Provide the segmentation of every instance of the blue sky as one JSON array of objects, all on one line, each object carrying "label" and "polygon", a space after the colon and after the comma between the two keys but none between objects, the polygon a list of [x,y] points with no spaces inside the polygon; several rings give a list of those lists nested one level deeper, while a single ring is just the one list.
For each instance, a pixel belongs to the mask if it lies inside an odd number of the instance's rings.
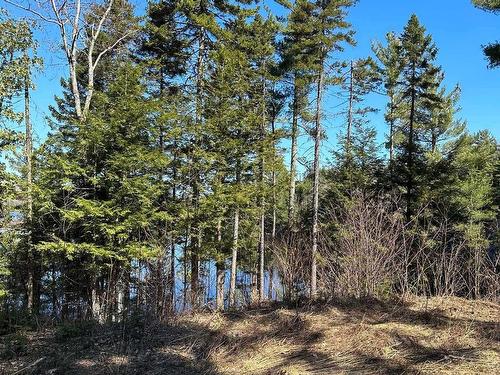
[{"label": "blue sky", "polygon": [[[458,83],[462,89],[460,117],[466,120],[471,131],[489,129],[497,139],[500,139],[500,69],[493,70],[487,69],[480,45],[500,38],[500,16],[484,12],[473,7],[469,0],[361,0],[350,10],[348,18],[356,32],[357,47],[348,47],[340,58],[353,59],[372,55],[370,46],[373,41],[383,41],[386,33],[390,31],[401,32],[412,12],[416,14],[432,36],[439,49],[438,62],[443,68],[446,74],[446,84],[450,89]],[[54,96],[60,93],[60,78],[68,73],[65,62],[56,44],[57,29],[50,28],[37,31],[36,36],[40,44],[40,52],[45,61],[44,70],[36,75],[36,83],[37,87],[32,96],[35,131],[39,140],[43,140],[49,129],[45,118],[48,113],[48,105],[52,103]],[[325,141],[323,153],[328,153],[335,145],[336,135],[343,125],[343,118],[335,115],[339,99],[328,93],[324,102],[325,122],[329,139]],[[372,95],[368,100],[370,105],[382,110],[371,119],[379,134],[379,140],[382,141],[386,128],[383,118],[385,100],[384,96]],[[271,0],[266,0],[266,4],[277,14],[283,14],[283,9]],[[138,13],[142,13],[145,1],[134,0],[138,7]],[[310,156],[306,146],[303,150],[303,156]]]},{"label": "blue sky", "polygon": [[500,70],[487,69],[485,60],[481,50],[481,45],[500,38],[500,16],[485,12],[473,7],[470,0],[362,0],[351,10],[349,18],[357,34],[358,45],[347,53],[353,57],[360,57],[370,54],[370,45],[373,40],[382,40],[388,31],[401,31],[412,13],[416,14],[432,36],[439,49],[438,62],[443,68],[446,74],[446,85],[451,88],[457,83],[462,87],[461,116],[468,121],[470,130],[489,129],[498,139],[500,135]]}]

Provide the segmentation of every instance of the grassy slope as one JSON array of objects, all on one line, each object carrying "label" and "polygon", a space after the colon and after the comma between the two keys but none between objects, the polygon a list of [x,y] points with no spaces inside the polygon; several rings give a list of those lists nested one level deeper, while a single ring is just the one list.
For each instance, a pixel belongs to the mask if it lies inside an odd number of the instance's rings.
[{"label": "grassy slope", "polygon": [[[85,328],[76,332],[50,329],[28,335],[29,341],[18,357],[0,360],[0,373],[12,374],[25,368],[22,374],[215,374],[370,374],[494,374],[500,367],[500,306],[492,303],[468,301],[456,298],[434,298],[429,300],[415,299],[410,302],[394,304],[381,303],[377,301],[353,304],[336,304],[295,310],[277,309],[263,309],[234,314],[200,314],[180,317],[177,321],[169,325],[146,324],[141,326],[106,328]],[[35,366],[26,368],[41,359]]]}]

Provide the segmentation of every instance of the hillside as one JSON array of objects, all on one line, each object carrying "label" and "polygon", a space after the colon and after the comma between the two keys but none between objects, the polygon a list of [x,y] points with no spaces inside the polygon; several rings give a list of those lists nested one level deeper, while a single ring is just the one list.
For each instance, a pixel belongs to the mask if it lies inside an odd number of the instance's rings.
[{"label": "hillside", "polygon": [[126,326],[98,327],[83,325],[64,326],[2,337],[0,374],[148,374],[328,374],[493,374],[500,365],[500,306],[489,302],[477,302],[454,298],[433,298],[429,300],[420,298],[404,303],[386,303],[375,301],[352,304],[339,303],[297,309],[269,308],[229,314],[207,313],[180,317],[168,324],[138,323]]}]

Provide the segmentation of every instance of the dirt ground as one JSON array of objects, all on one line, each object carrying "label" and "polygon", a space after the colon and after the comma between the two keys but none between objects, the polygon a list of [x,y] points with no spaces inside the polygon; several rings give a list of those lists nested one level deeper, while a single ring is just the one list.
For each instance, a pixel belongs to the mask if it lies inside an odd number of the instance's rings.
[{"label": "dirt ground", "polygon": [[182,316],[168,324],[157,324],[146,321],[108,327],[99,327],[87,325],[62,326],[15,333],[0,338],[0,374],[74,374],[78,375],[123,374],[236,374],[287,375],[316,374],[497,374],[500,370],[500,305],[489,302],[463,300],[458,298],[415,298],[410,301],[393,303],[374,301],[350,303],[336,303],[291,309],[275,306],[231,314],[209,313]]}]

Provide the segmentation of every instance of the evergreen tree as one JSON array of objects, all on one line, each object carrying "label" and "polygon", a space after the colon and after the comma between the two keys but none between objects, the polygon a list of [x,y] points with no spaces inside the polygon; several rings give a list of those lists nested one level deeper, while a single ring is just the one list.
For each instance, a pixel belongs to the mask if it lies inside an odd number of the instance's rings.
[{"label": "evergreen tree", "polygon": [[402,117],[399,128],[404,137],[404,142],[398,145],[397,152],[400,176],[405,178],[401,181],[405,188],[406,200],[406,211],[407,221],[411,220],[415,207],[419,187],[422,182],[419,177],[424,166],[424,149],[422,143],[422,134],[425,127],[430,121],[431,114],[434,108],[441,105],[440,97],[435,94],[442,80],[441,69],[434,64],[438,51],[430,35],[428,35],[416,16],[412,15],[401,36],[400,58],[403,64],[398,88],[401,102],[399,113]]},{"label": "evergreen tree", "polygon": [[151,272],[155,274],[157,279],[152,281],[155,285],[155,294],[158,298],[157,307],[157,316],[165,317],[163,300],[168,288],[168,308],[174,311],[176,302],[176,248],[181,241],[181,228],[185,228],[185,224],[179,217],[182,204],[179,198],[180,187],[179,178],[182,157],[186,148],[182,139],[182,130],[189,121],[187,105],[182,104],[189,101],[187,95],[180,89],[178,81],[187,70],[188,56],[188,43],[182,30],[177,1],[160,1],[149,3],[147,21],[142,32],[139,53],[141,57],[141,62],[146,68],[149,83],[148,92],[157,102],[158,112],[154,114],[153,121],[157,124],[159,135],[158,144],[159,150],[167,155],[169,159],[169,165],[161,172],[161,177],[164,182],[164,191],[162,195],[162,205],[166,207],[175,219],[163,232],[165,254],[158,257],[155,264],[151,264]]},{"label": "evergreen tree", "polygon": [[310,73],[315,79],[316,87],[314,117],[314,128],[312,132],[314,137],[313,189],[312,234],[310,294],[313,299],[317,297],[317,262],[318,252],[319,218],[320,151],[323,134],[321,118],[323,94],[325,82],[327,60],[332,51],[342,50],[342,42],[354,43],[352,37],[353,33],[350,29],[350,25],[345,20],[347,7],[354,5],[352,0],[336,0],[328,1],[322,0],[312,3],[304,1],[303,6],[307,15],[304,23],[309,28],[310,36],[309,40],[302,45],[312,57],[312,64],[308,67]]},{"label": "evergreen tree", "polygon": [[399,90],[397,90],[402,67],[402,62],[400,57],[401,47],[401,42],[398,36],[393,33],[388,33],[386,36],[387,45],[385,47],[380,43],[376,43],[371,47],[381,64],[380,68],[380,74],[388,100],[386,108],[385,119],[389,126],[389,132],[387,146],[389,150],[389,159],[391,166],[394,159],[394,151],[396,140],[395,138],[397,133],[396,122],[398,117],[397,110],[399,106],[400,99],[397,95]]},{"label": "evergreen tree", "polygon": [[[29,92],[31,88],[30,74],[41,65],[41,61],[36,54],[36,45],[32,33],[32,23],[25,21],[15,21],[2,12],[0,16],[0,154],[1,160],[0,165],[0,218],[2,222],[0,235],[1,249],[0,253],[1,273],[5,274],[7,270],[7,260],[3,253],[10,252],[10,263],[8,272],[12,281],[11,288],[17,292],[21,291],[25,296],[26,307],[30,313],[38,313],[38,281],[39,275],[36,270],[39,263],[32,251],[30,235],[31,229],[31,208],[32,204],[31,187],[31,127],[29,115]],[[7,167],[6,159],[7,155],[15,156],[17,150],[20,145],[24,146],[20,170],[21,177],[13,173],[13,169],[18,169],[16,164]],[[24,96],[25,106],[24,113],[20,113],[14,102]],[[14,129],[24,118],[26,126],[26,131],[24,135]],[[13,221],[13,215],[18,217]]]},{"label": "evergreen tree", "polygon": [[422,181],[419,194],[416,198],[417,205],[422,207],[427,206],[427,212],[429,216],[438,216],[437,208],[441,203],[441,197],[438,197],[436,193],[442,187],[449,183],[446,179],[452,171],[450,170],[449,159],[451,153],[453,153],[456,142],[463,136],[466,123],[457,117],[460,108],[457,106],[461,90],[457,87],[448,94],[443,86],[436,94],[440,101],[440,105],[433,108],[430,114],[429,121],[423,128],[421,134],[421,142],[425,155],[425,162],[420,173]]},{"label": "evergreen tree", "polygon": [[266,173],[273,154],[273,147],[276,142],[268,128],[271,123],[268,111],[268,101],[271,86],[277,78],[271,73],[275,64],[274,57],[278,25],[274,18],[269,16],[266,20],[258,12],[250,24],[246,41],[239,45],[246,51],[248,62],[252,68],[249,79],[253,84],[252,100],[255,104],[255,122],[258,140],[257,159],[257,174],[258,206],[260,211],[259,224],[259,234],[257,284],[259,302],[263,301],[265,297],[264,285],[265,275],[266,223],[267,203],[268,205],[270,192],[266,183]]},{"label": "evergreen tree", "polygon": [[[217,177],[214,181],[214,191],[217,197],[223,197],[227,199],[220,200],[218,219],[217,228],[225,221],[232,230],[228,236],[228,247],[224,246],[222,242],[223,233],[217,233],[219,249],[215,256],[219,263],[219,275],[222,267],[221,263],[225,256],[219,253],[227,249],[231,258],[231,269],[228,302],[231,307],[236,303],[236,278],[239,250],[242,241],[240,237],[240,219],[246,207],[251,206],[252,195],[250,182],[253,177],[251,171],[252,162],[249,158],[249,149],[255,140],[253,131],[248,126],[249,119],[253,114],[246,94],[250,91],[249,82],[244,75],[248,68],[243,50],[235,48],[230,39],[220,43],[212,55],[214,64],[211,70],[209,84],[212,94],[207,112],[207,126],[211,131],[214,143],[215,170],[219,171]],[[222,288],[223,284],[218,283],[218,287]],[[221,307],[221,300],[217,302]]]},{"label": "evergreen tree", "polygon": [[[152,105],[144,98],[145,88],[140,82],[141,70],[125,63],[118,70],[118,74],[105,92],[96,92],[95,107],[85,124],[77,126],[75,138],[53,136],[45,148],[39,166],[39,195],[38,218],[41,228],[38,249],[54,256],[60,255],[67,265],[65,277],[71,272],[75,280],[82,279],[89,290],[71,292],[86,299],[94,318],[101,320],[109,318],[111,313],[123,313],[125,291],[132,260],[145,259],[156,255],[160,246],[155,235],[155,228],[160,227],[168,220],[168,214],[157,204],[162,191],[159,175],[166,162],[165,157],[157,148],[158,130],[149,120]],[[111,301],[110,307],[104,304],[105,299]],[[66,298],[71,291],[65,290]]]},{"label": "evergreen tree", "polygon": [[158,84],[154,88],[157,95],[170,94],[175,90],[177,85],[173,79],[186,73],[188,57],[188,41],[182,31],[180,16],[177,7],[177,1],[163,0],[156,2],[150,2],[148,5],[147,20],[142,34],[142,38],[139,51],[143,56],[144,63],[148,66],[151,75]]},{"label": "evergreen tree", "polygon": [[311,4],[305,1],[297,1],[292,4],[286,3],[285,5],[290,11],[287,22],[283,40],[280,47],[281,61],[280,67],[286,80],[290,81],[291,89],[291,100],[290,107],[292,118],[290,137],[290,174],[288,212],[288,226],[293,229],[296,219],[296,213],[295,211],[296,199],[295,195],[296,189],[298,153],[299,123],[301,119],[307,120],[308,116],[306,112],[308,104],[308,98],[314,78],[310,70],[313,63],[314,56],[310,53],[309,38],[312,34],[311,23],[306,22],[310,16],[311,10]]},{"label": "evergreen tree", "polygon": [[463,265],[467,280],[468,289],[466,293],[478,299],[485,287],[481,279],[488,256],[488,250],[490,243],[494,238],[494,233],[490,229],[498,213],[498,208],[495,204],[495,170],[498,164],[498,147],[497,142],[488,132],[484,131],[474,135],[465,134],[458,139],[448,157],[450,167],[447,173],[447,183],[438,188],[441,195],[441,202],[449,207],[455,227],[459,234],[465,241],[468,251],[465,264]]},{"label": "evergreen tree", "polygon": [[[239,2],[233,3],[226,1],[197,0],[178,2],[176,9],[183,25],[182,30],[185,40],[189,41],[188,46],[189,54],[192,58],[188,61],[188,81],[186,87],[187,95],[191,102],[192,118],[188,132],[191,138],[188,151],[191,175],[187,177],[191,182],[189,195],[190,217],[186,224],[186,233],[190,233],[186,242],[189,246],[191,293],[191,302],[195,305],[199,305],[199,298],[202,291],[200,283],[200,264],[203,251],[203,217],[206,213],[201,211],[201,201],[206,194],[209,185],[204,183],[210,170],[208,161],[209,156],[202,140],[206,137],[205,130],[206,116],[204,112],[205,103],[209,94],[206,89],[211,53],[224,35],[224,26],[233,20],[237,14],[241,12]],[[186,256],[184,262],[188,260]]]},{"label": "evergreen tree", "polygon": [[[207,122],[206,126],[214,145],[211,149],[212,158],[216,161],[211,191],[224,197],[226,202],[219,210],[215,224],[217,241],[223,248],[216,252],[218,279],[222,281],[224,253],[231,247],[231,268],[228,304],[232,307],[236,301],[236,275],[240,266],[247,265],[254,280],[252,295],[262,300],[264,296],[265,225],[266,205],[269,191],[264,184],[271,147],[274,141],[269,134],[270,119],[267,114],[268,94],[272,78],[270,71],[273,64],[273,43],[276,31],[276,22],[271,18],[266,20],[257,13],[250,19],[243,14],[228,24],[223,36],[211,57],[213,64],[210,68],[210,80],[206,83],[212,95],[207,101]],[[224,236],[222,226],[224,222],[229,223],[232,228],[232,240],[225,246],[223,240]],[[221,300],[223,284],[218,282],[218,308],[222,306]],[[252,251],[255,245],[258,245],[258,252]],[[244,253],[239,252],[240,247],[246,249]],[[232,218],[227,217],[231,212]]]},{"label": "evergreen tree", "polygon": [[375,91],[379,84],[379,77],[375,63],[372,59],[368,58],[349,63],[346,80],[343,84],[344,88],[347,92],[347,105],[346,128],[339,138],[340,149],[334,153],[337,164],[338,175],[334,179],[341,188],[344,194],[352,194],[354,189],[367,190],[374,185],[376,172],[381,168],[376,141],[376,130],[370,126],[367,117],[370,113],[376,112],[376,108],[362,106],[366,95]]}]

